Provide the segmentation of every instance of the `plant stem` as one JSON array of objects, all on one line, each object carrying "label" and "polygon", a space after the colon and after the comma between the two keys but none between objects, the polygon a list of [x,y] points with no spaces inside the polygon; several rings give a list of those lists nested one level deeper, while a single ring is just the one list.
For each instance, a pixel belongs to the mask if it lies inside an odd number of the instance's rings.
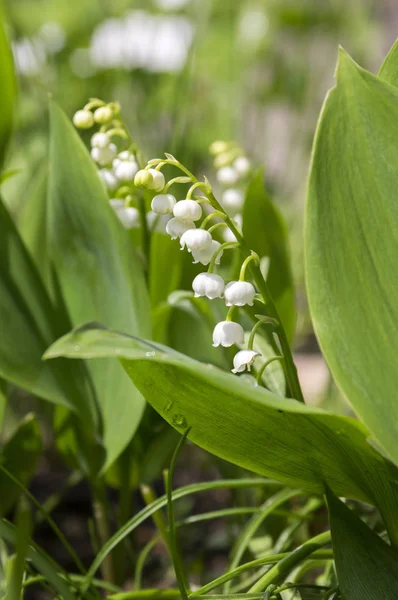
[{"label": "plant stem", "polygon": [[[102,545],[104,545],[109,539],[111,535],[108,519],[109,510],[108,509],[108,502],[105,485],[102,481],[96,481],[94,485],[94,497],[93,508],[94,516],[99,537]],[[102,564],[102,572],[104,580],[109,583],[114,583],[114,576],[113,571],[112,556],[108,555],[104,560]]]}]

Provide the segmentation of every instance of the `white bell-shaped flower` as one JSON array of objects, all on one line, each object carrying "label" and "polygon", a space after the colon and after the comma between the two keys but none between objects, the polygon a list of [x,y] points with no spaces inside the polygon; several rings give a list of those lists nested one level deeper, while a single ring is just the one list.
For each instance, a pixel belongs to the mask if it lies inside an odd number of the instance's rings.
[{"label": "white bell-shaped flower", "polygon": [[206,297],[210,299],[213,299],[222,297],[225,285],[224,281],[221,276],[211,273],[199,273],[194,279],[192,285],[195,297]]},{"label": "white bell-shaped flower", "polygon": [[186,220],[195,221],[199,220],[202,215],[202,209],[200,205],[195,201],[190,199],[186,199],[177,202],[173,209],[173,213],[175,217],[181,218]]},{"label": "white bell-shaped flower", "polygon": [[174,217],[169,220],[166,226],[166,232],[170,235],[173,240],[181,237],[186,232],[195,228],[195,223]]},{"label": "white bell-shaped flower", "polygon": [[221,202],[223,207],[229,216],[233,217],[242,210],[244,202],[244,195],[242,190],[237,189],[233,188],[229,188],[222,193]]},{"label": "white bell-shaped flower", "polygon": [[182,249],[187,248],[188,252],[210,249],[212,242],[212,238],[211,234],[207,231],[203,229],[188,229],[181,237],[180,244]]},{"label": "white bell-shaped flower", "polygon": [[138,209],[134,207],[125,207],[125,201],[121,199],[111,199],[110,203],[120,221],[125,229],[139,228],[140,224],[140,214]]},{"label": "white bell-shaped flower", "polygon": [[244,343],[244,330],[240,324],[232,321],[220,321],[215,327],[213,333],[213,346],[216,347],[221,346],[225,347],[229,347],[235,344],[239,345]]},{"label": "white bell-shaped flower", "polygon": [[119,181],[116,177],[112,169],[99,169],[98,173],[105,186],[108,191],[112,192],[116,190],[119,186]]},{"label": "white bell-shaped flower", "polygon": [[91,146],[93,147],[102,148],[106,148],[110,143],[110,139],[107,133],[100,132],[96,132],[91,138]]},{"label": "white bell-shaped flower", "polygon": [[73,119],[73,123],[77,128],[82,129],[88,129],[92,127],[94,123],[94,118],[92,113],[88,110],[79,110],[74,114]]},{"label": "white bell-shaped flower", "polygon": [[246,370],[250,371],[251,367],[255,360],[259,355],[259,353],[252,350],[241,350],[234,356],[233,363],[234,367],[231,372],[235,373],[242,372]]},{"label": "white bell-shaped flower", "polygon": [[121,160],[119,164],[114,167],[114,172],[119,181],[124,182],[130,182],[134,181],[134,178],[139,169],[138,165],[135,161],[127,160]]},{"label": "white bell-shaped flower", "polygon": [[237,182],[238,178],[238,174],[235,169],[229,166],[221,167],[217,172],[217,179],[220,184],[225,185],[233,185]]},{"label": "white bell-shaped flower", "polygon": [[[192,255],[194,259],[193,263],[195,264],[200,263],[204,265],[208,265],[211,261],[215,253],[217,252],[221,245],[218,241],[212,239],[211,245],[203,249],[199,250],[192,250]],[[217,265],[220,264],[221,259],[223,252],[223,250],[217,257],[215,262]]]},{"label": "white bell-shaped flower", "polygon": [[250,171],[251,167],[251,164],[248,158],[244,156],[239,156],[241,157],[236,158],[233,164],[233,166],[237,173],[242,177],[246,176]]},{"label": "white bell-shaped flower", "polygon": [[91,155],[94,161],[101,166],[105,166],[111,163],[115,157],[117,153],[117,147],[112,143],[107,146],[107,147],[103,148],[93,147],[91,151]]},{"label": "white bell-shaped flower", "polygon": [[228,283],[225,289],[225,301],[227,306],[238,306],[253,305],[256,291],[254,287],[250,282],[242,281],[233,281]]},{"label": "white bell-shaped flower", "polygon": [[161,194],[155,196],[152,200],[151,205],[152,211],[159,215],[169,214],[173,212],[173,208],[176,203],[176,198],[171,194]]},{"label": "white bell-shaped flower", "polygon": [[153,178],[153,183],[150,184],[149,188],[154,191],[156,192],[160,192],[164,189],[165,185],[165,179],[163,174],[161,171],[154,169],[148,169],[149,173],[151,173],[151,174]]}]

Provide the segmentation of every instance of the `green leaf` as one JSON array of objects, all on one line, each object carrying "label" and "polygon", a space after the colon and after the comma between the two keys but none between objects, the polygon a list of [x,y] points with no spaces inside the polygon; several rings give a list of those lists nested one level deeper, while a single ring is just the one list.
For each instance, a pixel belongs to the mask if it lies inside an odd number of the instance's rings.
[{"label": "green leaf", "polygon": [[276,478],[289,485],[318,493],[323,493],[323,482],[326,482],[341,494],[376,504],[383,513],[395,505],[396,493],[389,479],[396,477],[396,470],[391,465],[391,476],[387,462],[367,442],[368,430],[356,420],[326,412],[295,401],[282,398],[262,388],[255,388],[211,365],[205,365],[158,344],[147,342],[98,327],[94,324],[87,325],[61,338],[46,352],[46,357],[75,356],[74,347],[79,346],[78,355],[83,358],[114,355],[120,357],[128,374],[150,403],[179,432],[191,427],[189,438],[203,448],[224,459],[254,472]]},{"label": "green leaf", "polygon": [[12,130],[16,92],[16,85],[12,53],[8,41],[5,29],[5,19],[3,10],[0,4],[0,70],[1,92],[0,129],[0,171],[4,162],[6,150]]},{"label": "green leaf", "polygon": [[16,545],[15,560],[12,562],[5,600],[21,600],[23,597],[23,584],[25,568],[25,562],[29,546],[30,537],[32,532],[32,521],[29,504],[26,498],[22,495],[18,508],[16,519],[16,524],[17,528],[16,535]]},{"label": "green leaf", "polygon": [[261,258],[269,257],[269,266],[267,278],[267,283],[285,329],[290,340],[293,336],[295,327],[296,317],[293,283],[290,262],[286,229],[282,216],[265,189],[263,173],[261,169],[254,176],[248,187],[243,214],[243,234],[249,242],[250,246]]},{"label": "green leaf", "polygon": [[328,505],[335,562],[339,585],[345,600],[395,600],[398,596],[398,551],[387,544],[356,515],[335,496],[329,488],[326,493]]},{"label": "green leaf", "polygon": [[[0,451],[0,463],[17,478],[23,485],[27,486],[35,470],[37,463],[42,451],[42,447],[41,436],[38,424],[33,415],[27,415],[13,435],[6,443]],[[17,500],[21,493],[21,488],[11,481],[4,472],[0,470],[0,515],[6,514]]]},{"label": "green leaf", "polygon": [[386,57],[381,67],[378,75],[380,78],[393,85],[398,86],[398,39],[393,45]]},{"label": "green leaf", "polygon": [[0,199],[0,328],[1,332],[0,345],[0,376],[45,399],[74,409],[89,423],[95,422],[91,395],[81,375],[81,364],[69,365],[68,371],[64,369],[65,362],[59,361],[53,365],[42,362],[42,354],[49,344],[66,330],[59,327],[57,315],[35,266],[22,241],[4,205]]},{"label": "green leaf", "polygon": [[316,137],[309,184],[306,231],[306,266],[310,309],[318,339],[333,376],[355,410],[393,459],[398,463],[398,409],[396,399],[398,376],[395,359],[398,322],[396,249],[398,245],[398,204],[396,198],[396,187],[398,175],[398,89],[384,82],[357,66],[342,50],[337,71],[337,86],[329,94],[324,106]]},{"label": "green leaf", "polygon": [[149,277],[150,277],[149,284],[151,305],[154,309],[161,303],[167,301],[169,294],[179,287],[182,271],[183,254],[178,243],[167,235],[155,232],[151,237],[151,247]]},{"label": "green leaf", "polygon": [[[51,102],[50,113],[50,124],[51,128],[48,221],[48,233],[49,247],[60,285],[60,289],[73,325],[92,319],[97,319],[112,327],[134,334],[149,335],[149,305],[142,268],[133,248],[127,231],[123,229],[109,204],[108,199],[93,162],[70,122],[57,105]],[[103,442],[107,452],[106,468],[114,461],[133,436],[140,421],[145,403],[140,393],[133,387],[117,361],[108,360],[90,363],[90,368],[103,421]]]}]

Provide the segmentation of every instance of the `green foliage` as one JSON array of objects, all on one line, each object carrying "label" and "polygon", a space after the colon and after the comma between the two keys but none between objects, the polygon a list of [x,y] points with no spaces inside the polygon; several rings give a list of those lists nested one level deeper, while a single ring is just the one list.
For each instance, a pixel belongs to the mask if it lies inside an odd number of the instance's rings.
[{"label": "green foliage", "polygon": [[328,504],[335,561],[339,584],[345,600],[374,600],[379,598],[385,600],[396,600],[398,592],[398,551],[387,544],[373,531],[352,511],[347,507],[328,489],[326,494]]},{"label": "green foliage", "polygon": [[8,441],[3,446],[0,452],[0,515],[5,515],[12,507],[15,502],[21,494],[21,490],[19,486],[10,480],[6,473],[1,469],[2,466],[24,485],[28,484],[35,471],[37,464],[42,452],[42,444],[39,426],[33,415],[27,415]]},{"label": "green foliage", "polygon": [[1,92],[0,130],[0,171],[3,165],[7,148],[13,125],[16,90],[16,84],[14,70],[13,60],[6,33],[4,14],[1,2],[0,5],[0,70]]},{"label": "green foliage", "polygon": [[337,86],[330,93],[324,106],[316,137],[309,187],[307,214],[306,241],[308,295],[315,329],[324,354],[335,379],[358,414],[394,460],[398,461],[398,423],[396,402],[397,372],[395,358],[398,315],[396,300],[396,271],[395,248],[398,242],[398,206],[396,200],[396,184],[398,173],[398,149],[394,127],[398,119],[398,90],[359,67],[341,49],[337,77]]},{"label": "green foliage", "polygon": [[[95,168],[84,146],[67,118],[53,102],[50,109],[51,128],[48,215],[48,228],[49,248],[64,301],[73,324],[78,324],[88,319],[97,319],[108,325],[132,334],[149,335],[149,306],[141,264],[131,245],[129,236],[117,220],[107,200],[106,194]],[[144,399],[130,384],[117,361],[110,360],[90,363],[89,367],[102,419],[103,431],[103,443],[107,453],[105,468],[111,464],[131,439],[139,424],[144,407]]]},{"label": "green foliage", "polygon": [[266,390],[253,387],[211,365],[202,364],[157,344],[145,342],[88,324],[56,342],[46,353],[46,358],[64,356],[90,358],[118,356],[135,384],[145,395],[149,403],[174,427],[180,431],[190,427],[189,438],[202,447],[220,457],[257,473],[276,478],[292,486],[298,486],[320,494],[325,481],[341,494],[378,504],[381,510],[395,502],[395,495],[390,480],[391,476],[384,459],[367,443],[369,433],[364,426],[352,419],[336,415],[277,396]]},{"label": "green foliage", "polygon": [[268,286],[289,339],[293,337],[295,328],[296,318],[294,292],[286,230],[284,222],[279,210],[272,201],[265,188],[264,175],[262,169],[255,174],[247,190],[243,214],[243,234],[250,242],[251,247],[261,258],[265,257],[269,259],[267,278]]}]

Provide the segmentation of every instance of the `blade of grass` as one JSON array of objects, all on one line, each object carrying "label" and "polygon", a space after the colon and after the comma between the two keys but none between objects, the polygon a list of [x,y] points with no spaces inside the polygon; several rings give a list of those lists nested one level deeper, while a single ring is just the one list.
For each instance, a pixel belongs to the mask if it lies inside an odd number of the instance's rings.
[{"label": "blade of grass", "polygon": [[21,600],[21,594],[25,568],[25,561],[28,550],[32,527],[30,508],[27,499],[22,497],[19,503],[16,520],[16,552],[12,566],[6,593],[5,600]]}]

